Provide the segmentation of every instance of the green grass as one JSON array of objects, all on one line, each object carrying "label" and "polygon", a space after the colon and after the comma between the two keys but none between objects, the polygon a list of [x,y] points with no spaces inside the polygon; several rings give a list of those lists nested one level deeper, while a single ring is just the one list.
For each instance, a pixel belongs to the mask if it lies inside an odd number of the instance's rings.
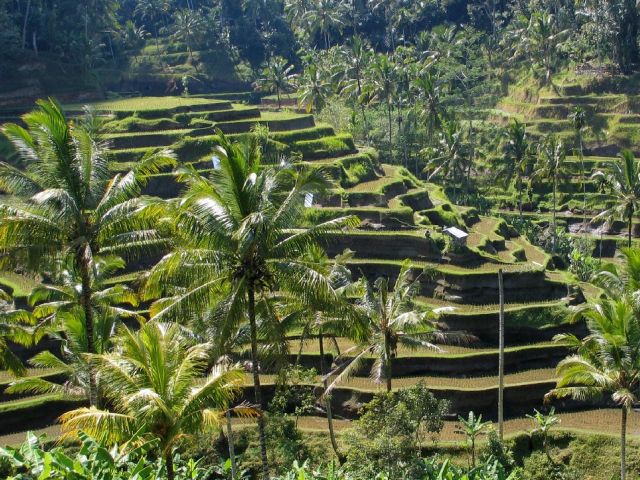
[{"label": "green grass", "polygon": [[[430,389],[435,390],[451,389],[465,391],[473,391],[497,388],[498,384],[498,376],[482,376],[463,378],[433,376],[401,377],[393,379],[393,390],[414,386],[420,382],[424,382]],[[529,370],[505,375],[505,386],[517,386],[545,382],[554,382],[557,378],[554,368]],[[352,377],[339,385],[342,387],[362,391],[376,391],[384,389],[384,385],[375,383],[368,377]],[[274,384],[277,379],[277,375],[260,375],[262,385]],[[250,374],[246,374],[245,381],[246,386],[252,384],[252,378]],[[321,377],[317,376],[315,385],[321,385]]]},{"label": "green grass", "polygon": [[0,413],[3,413],[31,408],[44,408],[47,403],[51,401],[63,400],[64,396],[60,394],[44,394],[40,395],[36,395],[25,398],[2,402],[0,404]]},{"label": "green grass", "polygon": [[[119,112],[137,112],[153,110],[170,110],[182,107],[188,107],[196,105],[216,105],[227,104],[227,101],[204,98],[194,97],[162,96],[164,97],[137,97],[92,103],[89,105],[97,110]],[[84,105],[76,104],[64,106],[71,110],[80,110]]]},{"label": "green grass", "polygon": [[39,279],[12,272],[0,271],[0,284],[11,288],[14,296],[24,297],[30,294],[31,290],[39,284]]}]

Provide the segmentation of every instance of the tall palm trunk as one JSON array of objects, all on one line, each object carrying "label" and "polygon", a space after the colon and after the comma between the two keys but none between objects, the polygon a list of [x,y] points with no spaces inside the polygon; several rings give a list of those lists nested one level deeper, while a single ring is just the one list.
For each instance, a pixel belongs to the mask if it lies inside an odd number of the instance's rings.
[{"label": "tall palm trunk", "polygon": [[392,132],[392,117],[391,104],[389,100],[387,102],[388,130],[389,148],[389,162],[393,164],[393,155]]},{"label": "tall palm trunk", "polygon": [[628,225],[628,248],[631,248],[632,244],[632,239],[633,219],[633,215],[634,213],[632,209],[629,214]]},{"label": "tall palm trunk", "polygon": [[626,406],[622,406],[621,425],[621,436],[620,440],[621,452],[621,480],[626,480],[626,441],[627,419],[627,410]]},{"label": "tall palm trunk", "polygon": [[173,458],[171,452],[169,452],[165,454],[165,459],[164,459],[167,472],[167,479],[169,480],[173,480],[175,479],[175,475],[173,462]]},{"label": "tall palm trunk", "polygon": [[586,208],[586,191],[585,170],[584,161],[583,146],[582,135],[583,134],[579,133],[579,141],[580,157],[582,176],[583,205],[583,233],[586,232],[586,215],[587,217]]},{"label": "tall palm trunk", "polygon": [[[263,410],[263,405],[261,388],[259,375],[257,330],[255,310],[255,294],[254,285],[248,285],[247,293],[248,301],[248,313],[250,326],[251,344],[252,368],[255,401],[259,408]],[[265,419],[262,410],[258,421],[258,427],[263,475],[263,480],[269,480],[270,476],[266,444],[265,423]]]},{"label": "tall palm trunk", "polygon": [[391,354],[391,350],[389,334],[388,332],[385,332],[384,344],[385,354],[385,361],[383,367],[385,371],[386,383],[386,390],[388,393],[392,391],[392,375]]},{"label": "tall palm trunk", "polygon": [[553,200],[552,223],[552,252],[555,253],[556,251],[556,236],[557,232],[556,223],[556,210],[557,196],[556,198],[557,192],[557,176],[558,175],[554,174],[553,179]]},{"label": "tall palm trunk", "polygon": [[227,435],[229,451],[231,466],[231,480],[237,480],[237,469],[234,444],[233,433],[230,410],[227,410],[226,414],[227,428]]},{"label": "tall palm trunk", "polygon": [[517,183],[518,195],[518,205],[520,221],[522,222],[523,220],[523,212],[522,191],[522,181],[518,179]]},{"label": "tall palm trunk", "polygon": [[[92,306],[92,294],[91,279],[89,269],[89,265],[84,253],[84,249],[80,248],[76,254],[76,265],[80,271],[82,291],[81,298],[81,304],[85,318],[85,330],[87,346],[87,353],[92,354],[96,353],[94,333],[94,314]],[[89,372],[89,400],[90,406],[97,407],[98,402],[97,385],[95,372],[90,362],[88,366]],[[90,248],[86,245],[85,248]]]},{"label": "tall palm trunk", "polygon": [[281,108],[281,101],[280,90],[277,86],[276,89],[276,94],[277,98],[278,110],[282,109]]},{"label": "tall palm trunk", "polygon": [[[331,401],[330,395],[325,395],[325,406],[327,415],[328,427],[332,446],[337,457],[340,458],[340,456],[334,430]],[[323,377],[323,387],[326,393],[328,386],[328,380],[325,376],[324,342],[323,338],[322,327],[321,327],[318,335],[320,358],[320,372]]]},{"label": "tall palm trunk", "polygon": [[25,11],[23,26],[22,33],[22,38],[21,47],[24,51],[26,48],[26,34],[27,28],[30,12],[31,4],[31,0],[28,0],[27,3]]}]

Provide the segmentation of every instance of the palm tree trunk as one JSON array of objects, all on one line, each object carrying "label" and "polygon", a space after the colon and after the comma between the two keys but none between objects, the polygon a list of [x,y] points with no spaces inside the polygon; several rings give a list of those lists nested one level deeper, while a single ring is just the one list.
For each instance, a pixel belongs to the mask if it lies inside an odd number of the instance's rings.
[{"label": "palm tree trunk", "polygon": [[522,188],[521,181],[518,181],[518,205],[520,221],[522,222],[523,220],[523,213],[522,192]]},{"label": "palm tree trunk", "polygon": [[384,341],[385,343],[384,347],[385,351],[385,359],[383,367],[385,371],[386,383],[386,390],[388,393],[392,391],[392,374],[391,355],[389,334],[385,333]]},{"label": "palm tree trunk", "polygon": [[[91,280],[89,270],[89,266],[82,249],[79,249],[76,255],[76,264],[80,272],[82,290],[81,299],[81,304],[85,318],[85,330],[87,346],[87,353],[92,354],[96,353],[94,333],[94,313],[92,307],[92,295]],[[97,407],[98,401],[97,386],[95,374],[93,367],[89,363],[89,400],[90,406]]]},{"label": "palm tree trunk", "polygon": [[555,253],[556,249],[556,202],[557,178],[554,174],[553,187],[553,201],[552,224],[552,252]]},{"label": "palm tree trunk", "polygon": [[631,248],[632,244],[632,239],[633,219],[633,211],[631,211],[629,215],[628,224],[628,248]]},{"label": "palm tree trunk", "polygon": [[389,151],[389,163],[393,163],[393,154],[392,133],[392,126],[391,109],[391,105],[389,101],[387,101],[387,107],[388,123]]},{"label": "palm tree trunk", "polygon": [[31,0],[28,0],[27,3],[25,11],[23,26],[22,33],[22,38],[21,47],[24,51],[26,48],[26,34],[31,5]]},{"label": "palm tree trunk", "polygon": [[227,435],[229,451],[231,466],[231,480],[237,480],[237,468],[235,454],[233,434],[230,409],[226,411],[227,428]]},{"label": "palm tree trunk", "polygon": [[627,409],[624,405],[622,408],[621,425],[621,437],[620,441],[621,449],[621,480],[626,480],[626,441],[627,419]]},{"label": "palm tree trunk", "polygon": [[[257,328],[255,314],[255,293],[253,285],[249,285],[247,290],[248,304],[248,313],[250,326],[251,342],[252,368],[254,387],[254,393],[255,401],[259,408],[263,410],[263,406],[259,374]],[[265,423],[265,419],[262,410],[258,421],[259,438],[260,444],[262,468],[263,472],[263,480],[269,480],[270,476],[266,444]]]},{"label": "palm tree trunk", "polygon": [[[325,395],[325,406],[327,415],[328,427],[329,430],[331,443],[334,451],[337,457],[340,458],[339,450],[335,436],[332,413],[331,400],[330,395]],[[320,364],[320,373],[323,378],[323,386],[326,393],[328,386],[328,380],[325,376],[325,369],[324,346],[322,328],[320,327],[318,338],[319,342]]]},{"label": "palm tree trunk", "polygon": [[278,106],[278,110],[282,109],[281,108],[281,102],[280,91],[278,87],[276,87],[277,102]]},{"label": "palm tree trunk", "polygon": [[579,142],[580,156],[582,175],[583,204],[583,233],[587,232],[586,231],[586,189],[585,172],[584,161],[583,148],[582,135],[583,134],[579,133]]},{"label": "palm tree trunk", "polygon": [[174,468],[172,455],[169,451],[165,456],[165,464],[167,472],[167,479],[170,480],[174,480],[175,478]]}]

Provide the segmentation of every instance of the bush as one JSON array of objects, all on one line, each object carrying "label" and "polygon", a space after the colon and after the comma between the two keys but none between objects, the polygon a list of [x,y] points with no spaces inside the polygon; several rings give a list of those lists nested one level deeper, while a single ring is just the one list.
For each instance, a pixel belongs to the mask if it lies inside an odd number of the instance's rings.
[{"label": "bush", "polygon": [[419,440],[423,432],[434,434],[439,433],[444,425],[443,419],[449,407],[448,402],[437,400],[422,383],[412,388],[389,393],[379,393],[374,396],[373,400],[363,407],[360,418],[353,429],[345,435],[347,444],[347,460],[346,468],[354,472],[358,478],[370,479],[381,473],[390,479],[419,478],[424,466],[420,457],[420,447]]},{"label": "bush", "polygon": [[574,480],[583,477],[573,468],[561,463],[551,463],[543,452],[535,452],[524,460],[524,464],[521,475],[522,480]]}]

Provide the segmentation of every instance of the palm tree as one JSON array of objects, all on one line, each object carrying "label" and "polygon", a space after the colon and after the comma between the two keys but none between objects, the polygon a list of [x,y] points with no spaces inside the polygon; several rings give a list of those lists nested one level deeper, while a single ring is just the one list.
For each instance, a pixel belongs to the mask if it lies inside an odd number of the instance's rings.
[{"label": "palm tree", "polygon": [[389,289],[389,280],[383,277],[378,278],[373,285],[365,280],[365,294],[358,306],[361,314],[366,320],[366,330],[357,346],[344,352],[342,363],[337,359],[338,367],[328,375],[334,378],[327,390],[327,394],[338,384],[355,373],[366,357],[372,354],[376,359],[371,370],[371,378],[377,383],[385,382],[387,392],[392,391],[392,363],[397,354],[398,346],[414,349],[423,348],[440,351],[439,347],[432,342],[437,339],[441,343],[449,340],[458,340],[462,338],[461,334],[440,331],[438,324],[433,320],[433,312],[418,311],[413,299],[419,292],[421,274],[415,275],[410,266],[409,261],[404,261],[392,290]]},{"label": "palm tree", "polygon": [[556,220],[557,198],[557,190],[559,182],[567,177],[566,153],[563,142],[552,135],[548,135],[541,142],[538,149],[538,161],[532,176],[539,180],[547,180],[551,179],[552,183],[552,241],[552,251],[555,252],[557,240],[557,224]]},{"label": "palm tree", "polygon": [[587,304],[579,309],[574,315],[585,317],[590,334],[583,339],[567,334],[556,336],[555,341],[569,344],[576,352],[558,363],[557,372],[559,379],[556,387],[546,395],[551,398],[562,398],[569,397],[581,401],[593,399],[608,394],[614,402],[621,406],[621,480],[626,479],[626,433],[628,412],[638,400],[640,385],[640,322],[632,304],[627,297],[612,299],[607,297],[594,304]]},{"label": "palm tree", "polygon": [[[173,449],[178,441],[221,425],[228,405],[237,395],[244,379],[244,372],[238,368],[226,370],[217,366],[202,380],[208,369],[210,344],[193,344],[191,335],[185,333],[184,328],[176,324],[163,324],[149,322],[136,331],[122,327],[115,352],[94,357],[111,410],[101,410],[94,408],[81,408],[65,413],[61,418],[64,437],[83,431],[96,438],[115,443],[129,438],[135,433],[140,431],[159,439],[159,454],[164,460],[169,480],[174,480]],[[251,414],[252,409],[248,408],[242,412],[236,407],[236,413]]]},{"label": "palm tree", "polygon": [[[328,372],[325,363],[325,337],[333,338],[340,337],[358,340],[366,328],[364,317],[351,305],[351,299],[361,294],[361,282],[352,282],[351,273],[345,264],[353,257],[354,252],[347,250],[330,261],[323,249],[317,248],[311,248],[305,257],[311,264],[317,265],[317,269],[325,275],[334,291],[338,301],[327,304],[315,304],[307,308],[309,314],[301,336],[300,352],[301,354],[304,341],[313,335],[317,336],[320,356],[320,374],[323,378],[323,387],[326,392],[328,388]],[[341,457],[335,436],[330,395],[323,395],[332,447],[337,456]]]},{"label": "palm tree", "polygon": [[[220,143],[217,153],[220,159],[220,168],[212,172],[210,179],[203,178],[192,169],[182,171],[180,179],[188,185],[175,221],[178,238],[176,250],[163,258],[150,272],[146,290],[153,298],[165,293],[171,296],[154,304],[151,309],[153,317],[160,320],[188,318],[217,306],[221,330],[235,331],[240,323],[248,322],[255,401],[262,408],[256,305],[268,305],[272,292],[295,297],[300,304],[329,303],[334,300],[334,292],[326,278],[301,258],[306,250],[337,229],[358,224],[357,219],[352,217],[338,218],[307,229],[300,228],[305,195],[326,190],[328,182],[323,170],[292,170],[285,162],[276,166],[262,166],[260,151],[255,140],[251,137],[243,143],[232,143],[219,131]],[[269,466],[267,457],[264,419],[261,415],[258,419],[264,479],[269,478]]]},{"label": "palm tree", "polygon": [[503,178],[507,187],[515,178],[515,182],[518,196],[518,208],[521,219],[522,217],[522,194],[524,183],[524,179],[528,173],[532,160],[532,150],[526,134],[526,126],[516,119],[508,127],[505,132],[506,144],[505,142],[503,160],[498,175]]},{"label": "palm tree", "polygon": [[431,69],[427,69],[426,71],[418,76],[413,80],[412,85],[417,94],[417,99],[421,106],[420,112],[420,116],[426,127],[427,135],[427,143],[432,145],[435,133],[441,128],[444,113],[441,101],[442,87],[442,83],[435,73]]},{"label": "palm tree", "polygon": [[184,41],[188,51],[190,59],[197,72],[198,70],[197,64],[194,62],[193,51],[193,40],[202,30],[204,26],[204,20],[198,11],[197,12],[187,9],[177,10],[175,14],[175,21],[173,35],[174,38]]},{"label": "palm tree", "polygon": [[[154,228],[162,206],[161,201],[139,196],[148,176],[174,164],[173,155],[167,151],[148,153],[127,173],[111,177],[104,145],[98,143],[80,126],[67,121],[60,105],[54,100],[40,100],[36,110],[21,117],[27,128],[8,123],[2,130],[19,152],[27,167],[24,171],[0,161],[0,187],[16,197],[0,206],[0,251],[4,265],[13,265],[37,272],[46,270],[60,259],[71,257],[76,271],[81,279],[81,301],[86,327],[87,352],[96,353],[94,326],[94,293],[92,287],[96,256],[100,254],[120,254],[126,257],[148,252],[167,243]],[[96,406],[97,396],[95,378],[91,375],[90,404]]]},{"label": "palm tree", "polygon": [[[11,349],[10,343],[14,343],[27,347],[31,346],[35,343],[34,326],[34,317],[24,310],[8,310],[0,313],[0,368],[5,369],[15,376],[21,376],[25,374],[26,370],[22,361]],[[13,299],[0,288],[0,299],[6,302],[10,302]]]},{"label": "palm tree", "polygon": [[299,91],[298,100],[299,104],[303,106],[308,113],[315,112],[320,112],[324,106],[331,92],[331,83],[326,79],[326,75],[316,63],[310,63],[299,78],[298,87]]},{"label": "palm tree", "polygon": [[365,106],[367,102],[367,97],[365,94],[365,81],[364,76],[366,68],[372,56],[372,52],[370,47],[361,36],[356,35],[351,38],[349,46],[341,50],[342,68],[344,72],[344,77],[340,83],[339,90],[340,94],[351,100],[355,106],[359,106],[364,125],[365,135],[368,142],[369,129]]},{"label": "palm tree", "polygon": [[441,172],[446,181],[454,186],[453,199],[457,202],[457,189],[462,175],[471,165],[471,157],[469,154],[469,146],[465,141],[463,128],[457,120],[443,120],[442,123],[438,143],[435,148],[428,148],[424,150],[428,153],[430,157],[425,170],[430,172],[427,180],[430,180]]},{"label": "palm tree", "polygon": [[275,93],[277,97],[278,110],[282,107],[281,100],[281,95],[288,92],[294,87],[294,83],[297,76],[292,73],[294,66],[288,64],[287,60],[281,57],[272,57],[263,68],[261,77],[254,83],[259,90],[271,93]]},{"label": "palm tree", "polygon": [[159,30],[158,26],[164,12],[164,0],[137,0],[133,14],[140,18],[140,20],[151,23],[150,28],[152,27],[154,31],[154,37],[158,56],[161,55],[159,44]]},{"label": "palm tree", "polygon": [[529,19],[521,18],[521,22],[526,25],[516,33],[519,39],[519,43],[516,49],[516,55],[523,55],[531,62],[532,68],[537,67],[541,68],[543,72],[543,76],[542,80],[544,85],[550,85],[552,75],[556,67],[558,56],[558,47],[570,31],[568,29],[562,30],[558,30],[558,23],[554,15],[546,11],[536,11],[531,14]]},{"label": "palm tree", "polygon": [[458,417],[459,425],[455,432],[466,436],[469,445],[471,458],[471,468],[475,468],[476,464],[476,441],[479,436],[484,433],[489,426],[491,422],[482,422],[482,415],[476,416],[473,411],[470,411],[467,419],[461,416]]},{"label": "palm tree", "polygon": [[[34,338],[40,339],[47,336],[61,343],[61,357],[47,350],[37,354],[28,362],[35,367],[56,369],[67,377],[64,386],[39,377],[31,377],[21,378],[13,382],[5,391],[12,394],[32,393],[59,393],[83,399],[90,399],[90,369],[86,356],[88,352],[86,326],[81,300],[82,296],[81,280],[71,261],[68,267],[62,268],[54,285],[42,284],[34,288],[29,298],[32,312],[22,311],[24,316],[30,316],[34,325]],[[135,307],[139,306],[138,297],[132,289],[122,284],[113,284],[108,280],[119,270],[125,267],[124,261],[118,257],[97,257],[95,261],[95,273],[92,279],[92,304],[94,323],[94,342],[95,353],[102,354],[109,350],[115,330],[122,320],[129,319],[143,321],[144,317],[126,307]],[[11,313],[21,312],[17,310]]]},{"label": "palm tree", "polygon": [[640,207],[640,169],[636,160],[632,152],[628,150],[624,150],[619,155],[617,162],[611,164],[608,172],[598,171],[592,177],[601,179],[610,189],[612,194],[616,199],[616,204],[612,207],[600,213],[594,219],[601,219],[611,220],[616,217],[620,217],[627,220],[628,230],[628,242],[627,246],[631,248],[633,229],[633,217]]},{"label": "palm tree", "polygon": [[336,31],[341,32],[345,25],[344,17],[346,13],[343,2],[332,0],[313,0],[303,19],[307,21],[312,32],[320,32],[323,38],[325,48],[329,49],[331,45],[331,32]]},{"label": "palm tree", "polygon": [[392,130],[393,126],[392,111],[396,93],[396,68],[389,56],[384,54],[378,54],[373,61],[366,77],[368,81],[365,88],[366,93],[370,96],[371,100],[385,104],[387,116],[388,142],[389,142],[388,152],[389,156],[389,162],[393,162],[393,147]]},{"label": "palm tree", "polygon": [[586,231],[586,214],[587,216],[586,207],[586,175],[584,163],[583,134],[587,124],[587,117],[586,110],[582,107],[577,105],[569,116],[569,119],[572,123],[578,142],[578,151],[581,167],[582,190],[583,196],[583,231]]}]

